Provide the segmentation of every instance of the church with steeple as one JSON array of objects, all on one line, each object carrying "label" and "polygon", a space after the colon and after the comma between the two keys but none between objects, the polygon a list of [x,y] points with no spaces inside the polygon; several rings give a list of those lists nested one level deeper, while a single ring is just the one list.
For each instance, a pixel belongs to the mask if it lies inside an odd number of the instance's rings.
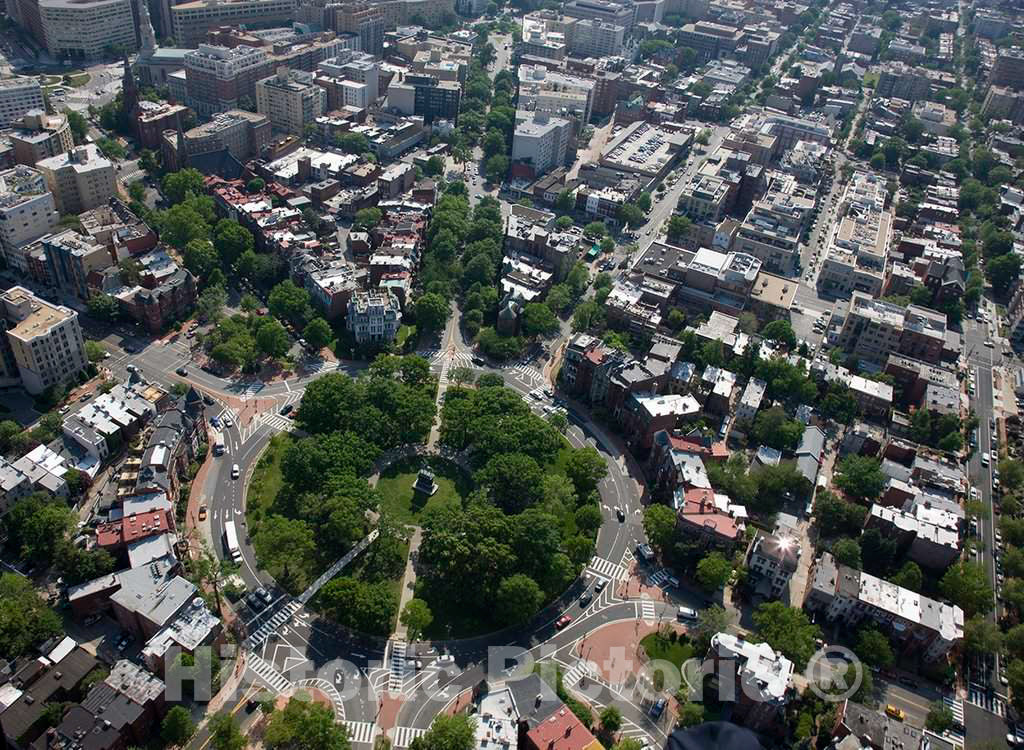
[{"label": "church with steeple", "polygon": [[139,53],[134,66],[139,79],[143,84],[161,87],[167,85],[167,75],[184,68],[184,54],[191,50],[180,48],[158,47],[147,0],[136,0],[139,26]]}]

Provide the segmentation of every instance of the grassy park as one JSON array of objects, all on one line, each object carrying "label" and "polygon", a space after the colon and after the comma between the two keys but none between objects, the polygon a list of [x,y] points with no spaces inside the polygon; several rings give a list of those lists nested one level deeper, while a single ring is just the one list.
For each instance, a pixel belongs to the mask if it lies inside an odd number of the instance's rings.
[{"label": "grassy park", "polygon": [[450,506],[461,507],[465,497],[472,488],[470,480],[453,464],[447,460],[435,458],[427,459],[428,466],[434,472],[438,490],[432,497],[413,491],[413,485],[424,459],[413,458],[396,462],[383,471],[377,484],[381,510],[400,523],[416,523],[428,509]]}]

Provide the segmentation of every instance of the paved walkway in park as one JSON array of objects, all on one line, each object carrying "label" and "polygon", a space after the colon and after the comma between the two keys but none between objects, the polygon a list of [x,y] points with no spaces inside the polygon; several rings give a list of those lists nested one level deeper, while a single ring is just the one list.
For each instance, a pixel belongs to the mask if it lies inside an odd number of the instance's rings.
[{"label": "paved walkway in park", "polygon": [[[416,575],[415,564],[418,554],[418,549],[422,539],[422,529],[418,526],[405,527],[413,530],[409,542],[409,552],[407,557],[405,570],[402,582],[398,611],[400,615],[408,601],[414,597],[415,593]],[[399,616],[392,638],[402,640],[407,640],[408,628],[401,622]]]}]

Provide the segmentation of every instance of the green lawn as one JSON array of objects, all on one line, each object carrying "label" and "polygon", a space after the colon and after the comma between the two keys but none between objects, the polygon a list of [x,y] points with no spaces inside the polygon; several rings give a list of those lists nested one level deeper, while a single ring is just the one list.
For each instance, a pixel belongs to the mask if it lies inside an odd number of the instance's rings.
[{"label": "green lawn", "polygon": [[641,639],[641,644],[649,658],[653,660],[658,659],[669,661],[681,670],[684,663],[693,656],[693,649],[689,642],[681,640],[673,642],[657,633],[652,633]]},{"label": "green lawn", "polygon": [[70,87],[82,87],[90,81],[90,74],[83,72],[71,74],[64,76],[64,80]]},{"label": "green lawn", "polygon": [[461,507],[464,499],[472,488],[470,481],[455,465],[442,459],[432,458],[427,461],[435,476],[435,481],[439,487],[438,491],[430,497],[414,492],[412,488],[423,459],[415,458],[394,463],[381,474],[377,487],[381,500],[381,509],[401,523],[417,523],[422,514],[428,509],[449,506]]},{"label": "green lawn", "polygon": [[253,472],[252,479],[248,488],[246,507],[250,534],[254,534],[262,517],[272,505],[283,484],[281,472],[281,461],[292,439],[287,433],[279,433],[272,438]]}]

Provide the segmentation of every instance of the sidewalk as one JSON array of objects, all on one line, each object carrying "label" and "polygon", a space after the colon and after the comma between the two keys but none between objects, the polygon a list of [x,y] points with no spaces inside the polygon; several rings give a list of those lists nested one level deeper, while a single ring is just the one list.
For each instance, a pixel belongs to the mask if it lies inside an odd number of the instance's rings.
[{"label": "sidewalk", "polygon": [[393,637],[399,640],[407,640],[408,628],[400,621],[400,616],[405,606],[414,596],[416,579],[415,562],[417,557],[418,549],[422,539],[422,529],[416,525],[415,527],[408,527],[414,529],[409,542],[409,550],[407,558],[405,571],[402,582],[398,610],[399,616]]}]

